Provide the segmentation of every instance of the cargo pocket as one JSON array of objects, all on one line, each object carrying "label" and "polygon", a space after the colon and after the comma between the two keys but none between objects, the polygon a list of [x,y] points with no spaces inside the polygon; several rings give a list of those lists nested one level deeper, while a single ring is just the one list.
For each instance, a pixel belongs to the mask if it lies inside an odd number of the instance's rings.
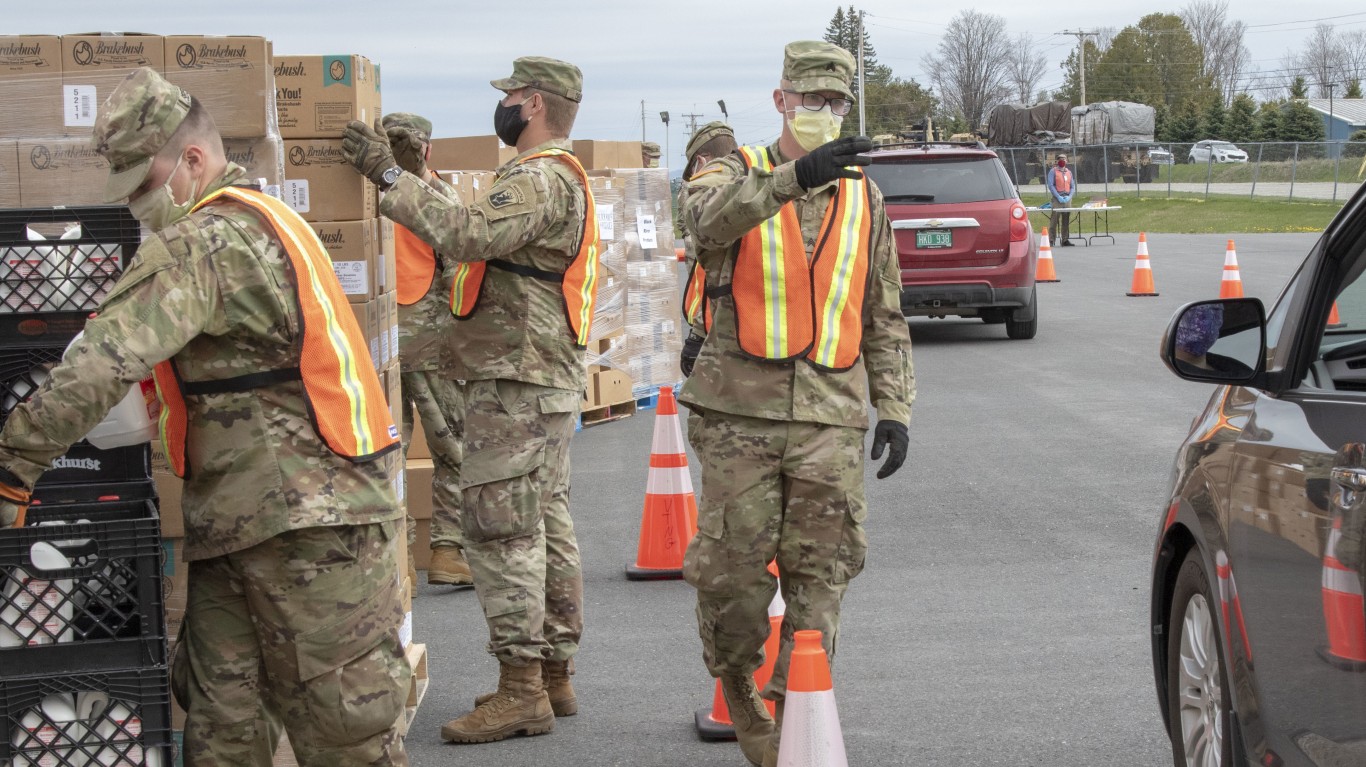
[{"label": "cargo pocket", "polygon": [[521,444],[494,447],[468,454],[461,468],[461,481],[465,504],[461,515],[462,529],[467,540],[475,543],[507,539],[527,534],[535,529],[543,512],[539,484],[531,475],[544,464],[546,440],[540,437]]},{"label": "cargo pocket", "polygon": [[866,503],[851,501],[846,494],[844,507],[843,522],[839,546],[833,567],[832,582],[840,584],[849,582],[863,570],[868,546],[866,533],[863,526],[867,513]]},{"label": "cargo pocket", "polygon": [[411,674],[400,643],[397,622],[398,599],[396,583],[387,582],[381,590],[339,621],[302,633],[296,637],[296,657],[310,717],[322,742],[337,745],[357,742],[379,734],[395,725],[404,711]]},{"label": "cargo pocket", "polygon": [[730,567],[731,559],[725,537],[725,505],[704,503],[699,512],[697,533],[689,543],[684,555],[683,574],[686,581],[700,592],[712,597],[729,597],[733,589]]},{"label": "cargo pocket", "polygon": [[582,400],[582,396],[579,392],[567,391],[556,391],[539,394],[538,399],[539,409],[542,414],[571,413],[576,413]]}]

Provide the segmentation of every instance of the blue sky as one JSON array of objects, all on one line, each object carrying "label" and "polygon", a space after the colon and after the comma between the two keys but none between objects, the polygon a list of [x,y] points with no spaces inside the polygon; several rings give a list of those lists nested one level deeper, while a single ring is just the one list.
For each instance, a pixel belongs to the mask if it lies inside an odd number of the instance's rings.
[{"label": "blue sky", "polygon": [[[700,115],[698,123],[722,117],[715,101],[723,98],[742,142],[769,140],[781,126],[769,97],[779,75],[786,41],[820,38],[837,5],[823,0],[785,0],[782,4],[688,0],[665,2],[605,0],[577,4],[539,0],[505,3],[455,1],[443,3],[333,1],[325,4],[269,2],[193,3],[152,0],[122,4],[84,0],[27,3],[11,0],[4,14],[5,33],[59,34],[100,30],[129,30],[168,34],[257,34],[272,39],[277,53],[360,53],[383,65],[385,110],[422,112],[433,120],[438,135],[490,134],[496,94],[487,81],[509,74],[513,57],[546,54],[573,62],[585,70],[585,95],[574,137],[625,141],[642,137],[641,100],[645,100],[645,137],[666,145],[666,132],[658,113],[671,112],[667,141],[673,166],[680,166],[689,113]],[[1152,10],[1177,12],[1188,0],[1145,10],[1086,0],[1027,3],[987,0],[971,7],[1005,17],[1010,33],[1030,32],[1051,63],[1043,88],[1059,87],[1063,76],[1057,66],[1077,44],[1074,37],[1057,34],[1065,29],[1122,28]],[[875,0],[862,5],[879,58],[899,75],[929,84],[921,59],[936,47],[939,36],[963,5],[931,5]],[[1282,56],[1308,35],[1316,20],[1355,12],[1339,0],[1306,0],[1292,4],[1262,0],[1232,0],[1229,13],[1251,25],[1245,40],[1256,68],[1278,70]],[[1332,21],[1342,31],[1366,27],[1365,12]]]}]

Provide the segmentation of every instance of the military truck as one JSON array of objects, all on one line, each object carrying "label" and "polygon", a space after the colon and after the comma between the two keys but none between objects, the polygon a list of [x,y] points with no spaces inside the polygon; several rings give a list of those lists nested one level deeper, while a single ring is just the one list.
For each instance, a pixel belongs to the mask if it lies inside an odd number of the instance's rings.
[{"label": "military truck", "polygon": [[1079,183],[1093,183],[1121,180],[1132,183],[1154,181],[1159,169],[1153,161],[1153,150],[1159,149],[1154,138],[1155,112],[1153,107],[1135,102],[1107,101],[1071,108],[1071,136],[1073,147],[1072,165]]},{"label": "military truck", "polygon": [[1013,182],[1017,184],[1042,183],[1045,171],[1055,162],[1057,154],[1069,152],[1071,146],[1069,138],[1071,128],[1068,102],[1052,101],[1028,106],[1021,104],[1003,104],[992,110],[987,123],[987,145],[996,151]]}]

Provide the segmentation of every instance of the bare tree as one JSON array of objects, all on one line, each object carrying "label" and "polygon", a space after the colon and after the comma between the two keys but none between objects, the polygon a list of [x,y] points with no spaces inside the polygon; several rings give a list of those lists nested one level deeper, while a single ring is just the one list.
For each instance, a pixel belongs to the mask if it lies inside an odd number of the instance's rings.
[{"label": "bare tree", "polygon": [[1240,81],[1251,59],[1250,50],[1243,44],[1246,22],[1228,20],[1228,0],[1193,0],[1181,11],[1180,16],[1202,51],[1203,57],[1201,76],[1206,78],[1220,91],[1226,106],[1239,89]]},{"label": "bare tree", "polygon": [[1046,57],[1037,51],[1031,33],[1021,33],[1015,40],[1006,63],[1007,75],[1010,85],[1018,95],[1020,103],[1030,104],[1030,98],[1048,70]]},{"label": "bare tree", "polygon": [[1345,52],[1334,26],[1326,22],[1320,22],[1315,28],[1304,44],[1298,63],[1309,83],[1317,88],[1317,96],[1325,98],[1329,96],[1329,84],[1341,83],[1343,76]]},{"label": "bare tree", "polygon": [[1366,80],[1366,29],[1358,29],[1341,34],[1339,38],[1342,52],[1343,75],[1345,79]]},{"label": "bare tree", "polygon": [[949,110],[960,114],[974,130],[978,128],[989,110],[1007,98],[1011,91],[1007,66],[1011,52],[1004,17],[969,9],[961,11],[956,15],[941,38],[936,52],[923,56],[922,63],[930,74],[931,81]]}]

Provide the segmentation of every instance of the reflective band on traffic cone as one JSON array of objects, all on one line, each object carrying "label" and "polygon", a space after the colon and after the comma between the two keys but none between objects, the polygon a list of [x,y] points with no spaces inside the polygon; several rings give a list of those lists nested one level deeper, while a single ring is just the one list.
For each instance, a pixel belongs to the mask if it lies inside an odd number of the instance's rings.
[{"label": "reflective band on traffic cone", "polygon": [[1060,281],[1056,275],[1049,237],[1048,228],[1042,228],[1036,272],[1036,282],[1052,283]]},{"label": "reflective band on traffic cone", "polygon": [[697,530],[697,508],[686,456],[675,398],[671,387],[662,387],[659,395],[637,558],[635,563],[626,567],[627,578],[633,580],[681,579],[684,551]]},{"label": "reflective band on traffic cone", "polygon": [[1363,612],[1363,595],[1361,582],[1357,573],[1343,565],[1337,558],[1336,554],[1341,535],[1342,517],[1336,513],[1325,551],[1322,573],[1322,601],[1329,645],[1319,648],[1319,655],[1337,669],[1357,672],[1366,671],[1366,616]]},{"label": "reflective band on traffic cone", "polygon": [[1229,239],[1227,243],[1226,254],[1223,271],[1220,294],[1220,299],[1233,298],[1240,298],[1244,296],[1242,283],[1237,260],[1236,251],[1233,240]]},{"label": "reflective band on traffic cone", "polygon": [[1146,233],[1140,233],[1131,289],[1126,295],[1134,297],[1158,296],[1155,287],[1147,248]]},{"label": "reflective band on traffic cone", "polygon": [[1227,555],[1222,549],[1216,553],[1216,565],[1222,611],[1224,634],[1227,638],[1228,649],[1231,657],[1233,650],[1232,635],[1233,625],[1232,621],[1236,621],[1247,661],[1252,662],[1252,652],[1241,608],[1241,604]]},{"label": "reflective band on traffic cone", "polygon": [[777,763],[778,767],[847,767],[847,761],[827,656],[822,646],[821,631],[803,630],[795,633],[789,668],[782,729]]},{"label": "reflective band on traffic cone", "polygon": [[1340,318],[1336,302],[1334,301],[1332,305],[1326,327],[1330,329],[1337,329],[1345,326],[1345,323],[1342,322]]}]

